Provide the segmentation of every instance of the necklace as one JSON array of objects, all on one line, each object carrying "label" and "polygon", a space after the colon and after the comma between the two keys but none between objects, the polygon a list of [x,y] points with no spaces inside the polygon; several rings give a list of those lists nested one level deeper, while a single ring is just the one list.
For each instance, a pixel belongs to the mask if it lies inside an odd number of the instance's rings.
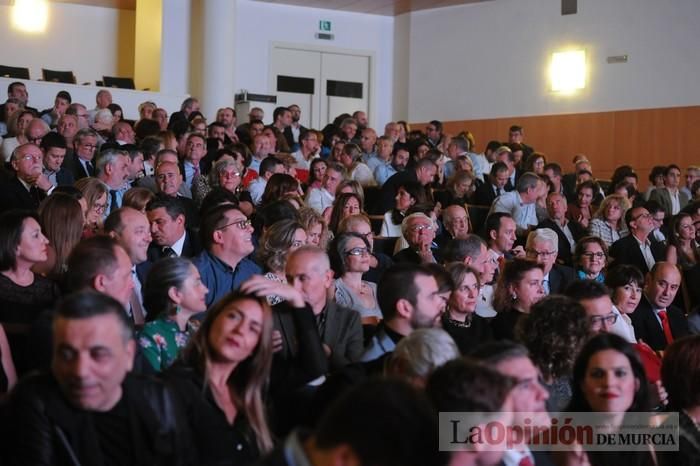
[{"label": "necklace", "polygon": [[461,328],[470,328],[472,323],[472,315],[473,314],[469,313],[466,318],[465,321],[461,321],[453,319],[448,315],[448,323],[456,327]]}]

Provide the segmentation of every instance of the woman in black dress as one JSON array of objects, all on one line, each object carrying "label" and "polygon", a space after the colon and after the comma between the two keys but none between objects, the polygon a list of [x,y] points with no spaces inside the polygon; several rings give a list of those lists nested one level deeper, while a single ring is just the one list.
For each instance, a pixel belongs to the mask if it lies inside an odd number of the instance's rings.
[{"label": "woman in black dress", "polygon": [[514,340],[514,329],[521,318],[529,313],[532,305],[544,297],[543,280],[543,266],[532,260],[516,258],[506,263],[495,287],[493,299],[493,307],[498,313],[491,322],[494,338],[501,339]]}]

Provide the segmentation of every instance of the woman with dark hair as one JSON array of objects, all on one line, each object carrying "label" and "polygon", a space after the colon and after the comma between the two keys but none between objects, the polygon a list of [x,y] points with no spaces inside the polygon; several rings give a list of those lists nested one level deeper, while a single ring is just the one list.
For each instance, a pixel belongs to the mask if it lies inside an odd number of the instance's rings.
[{"label": "woman with dark hair", "polygon": [[443,209],[452,205],[463,205],[470,203],[476,187],[475,177],[470,172],[463,170],[458,170],[447,181],[444,191],[436,191],[434,194],[435,201],[440,203]]},{"label": "woman with dark hair", "polygon": [[328,167],[328,163],[326,160],[319,158],[311,160],[309,172],[309,177],[307,181],[307,191],[314,189],[320,189],[322,186],[323,180],[326,170]]},{"label": "woman with dark hair", "polygon": [[603,271],[607,265],[608,249],[605,243],[600,237],[594,236],[587,236],[582,238],[576,243],[573,256],[573,261],[578,278],[584,280],[594,280],[601,283],[604,282],[604,275]]},{"label": "woman with dark hair", "polygon": [[491,323],[495,339],[504,339],[513,340],[515,336],[514,330],[519,320],[529,313],[531,306],[544,297],[543,278],[543,265],[532,260],[516,258],[511,261],[506,262],[502,272],[499,277],[493,295],[493,307],[498,313]]},{"label": "woman with dark hair", "polygon": [[523,166],[524,172],[532,172],[538,175],[542,175],[544,172],[544,168],[547,162],[546,157],[544,154],[538,152],[534,152],[525,159]]},{"label": "woman with dark hair", "polygon": [[[307,235],[302,224],[295,220],[288,220],[286,219],[277,221],[265,229],[257,251],[258,261],[266,271],[265,278],[281,283],[286,283],[285,268],[288,255],[295,250],[307,244]],[[269,304],[274,305],[282,301],[281,297],[270,294],[267,298]]]},{"label": "woman with dark hair", "polygon": [[686,466],[697,465],[700,457],[700,392],[698,388],[700,384],[700,336],[696,335],[677,340],[667,347],[664,353],[661,375],[663,384],[668,394],[668,411],[678,412],[679,416],[680,435],[678,452],[664,452],[659,454],[660,464],[670,466]]},{"label": "woman with dark hair", "polygon": [[493,337],[491,329],[486,319],[475,314],[480,288],[479,274],[472,268],[461,263],[450,263],[445,270],[450,274],[454,287],[448,298],[446,309],[442,317],[442,327],[454,340],[463,356],[470,353],[473,349],[483,343],[490,341]]},{"label": "woman with dark hair", "polygon": [[122,107],[115,103],[111,103],[106,107],[111,111],[113,118],[113,124],[115,124],[120,121],[124,119]]},{"label": "woman with dark hair", "polygon": [[612,332],[618,334],[631,344],[637,343],[633,326],[630,315],[635,311],[641,300],[644,283],[644,275],[634,266],[625,264],[621,264],[609,270],[605,279],[605,285],[611,290],[613,306],[613,311],[620,316],[613,327]]},{"label": "woman with dark hair", "polygon": [[180,398],[194,436],[193,440],[201,465],[250,465],[272,449],[272,438],[268,424],[263,392],[269,378],[272,359],[272,315],[266,300],[253,295],[233,292],[220,300],[209,309],[197,333],[192,337],[176,362],[164,375]]},{"label": "woman with dark hair", "polygon": [[66,269],[66,260],[73,248],[77,245],[81,238],[84,222],[83,212],[79,201],[67,194],[54,193],[41,203],[39,210],[39,219],[42,229],[49,243],[47,247],[47,260],[33,267],[33,271],[58,282]]},{"label": "woman with dark hair", "polygon": [[336,234],[338,229],[339,223],[345,218],[349,216],[359,214],[363,212],[362,198],[354,193],[342,193],[337,195],[336,195],[331,212],[329,224],[329,230],[332,234]]},{"label": "woman with dark hair", "polygon": [[206,311],[205,299],[208,289],[202,282],[198,271],[188,259],[177,257],[163,259],[155,263],[148,274],[142,290],[144,307],[148,314],[148,321],[139,335],[139,343],[143,355],[155,371],[159,372],[169,367],[173,362],[199,326],[197,321],[190,319],[196,314]]},{"label": "woman with dark hair", "polygon": [[664,174],[666,167],[664,166],[653,166],[648,178],[650,183],[647,189],[643,195],[645,201],[648,201],[652,192],[657,189],[663,188],[665,187]]},{"label": "woman with dark hair", "polygon": [[408,209],[417,204],[419,205],[426,204],[428,201],[425,189],[420,183],[407,181],[398,187],[397,194],[395,198],[395,208],[385,213],[381,229],[380,236],[385,237],[399,237],[402,235],[401,230],[401,225]]},{"label": "woman with dark hair", "polygon": [[671,263],[679,266],[681,270],[686,271],[692,268],[700,262],[700,247],[696,241],[696,229],[694,225],[692,216],[688,213],[682,212],[672,218],[671,227],[671,233],[668,238],[669,242],[667,250],[666,260]]},{"label": "woman with dark hair", "polygon": [[542,373],[543,380],[549,391],[548,410],[552,412],[563,411],[570,401],[572,393],[571,378],[575,357],[589,335],[589,323],[583,306],[569,297],[553,295],[544,298],[533,305],[529,315],[520,321],[516,331],[516,338],[528,348],[532,360]]},{"label": "woman with dark hair", "polygon": [[271,176],[267,183],[259,206],[260,210],[270,203],[281,199],[288,194],[299,194],[299,182],[297,179],[290,175],[282,173],[276,173]]},{"label": "woman with dark hair", "polygon": [[[627,412],[646,412],[650,407],[648,385],[643,366],[634,348],[622,338],[617,335],[606,333],[600,333],[589,340],[583,347],[577,358],[573,368],[572,399],[566,411],[573,412],[586,412],[607,413],[606,421],[613,429],[618,428],[623,422]],[[584,450],[576,452],[562,452],[559,456],[564,460],[561,464],[571,464],[572,456],[576,456],[579,461],[588,461],[580,464],[625,466],[630,465],[655,465],[651,451],[631,451],[623,449],[612,451],[588,451]]]},{"label": "woman with dark hair", "polygon": [[367,238],[357,233],[348,232],[339,234],[331,243],[329,247],[329,258],[336,277],[335,284],[335,299],[337,304],[354,310],[360,313],[363,324],[377,324],[383,317],[377,301],[377,285],[371,282],[365,281],[361,277],[370,269],[370,262],[371,248]]},{"label": "woman with dark hair", "polygon": [[593,181],[584,181],[576,186],[576,201],[568,204],[567,213],[567,219],[578,223],[583,229],[587,229],[593,217],[593,200],[599,190],[598,185]]}]

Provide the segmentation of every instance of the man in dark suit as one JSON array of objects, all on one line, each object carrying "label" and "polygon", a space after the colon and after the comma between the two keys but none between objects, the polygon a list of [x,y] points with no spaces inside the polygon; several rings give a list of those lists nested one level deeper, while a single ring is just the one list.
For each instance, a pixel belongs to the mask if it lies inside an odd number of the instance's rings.
[{"label": "man in dark suit", "polygon": [[75,180],[91,176],[95,176],[95,165],[94,158],[97,146],[98,137],[96,132],[88,127],[77,132],[74,138],[74,150],[72,156],[65,158],[63,165],[72,175]]},{"label": "man in dark suit", "polygon": [[664,210],[666,218],[670,218],[673,215],[675,215],[688,204],[689,200],[688,194],[679,189],[680,185],[681,170],[677,165],[671,164],[665,168],[664,175],[664,187],[653,190],[649,196],[649,200],[658,202]]},{"label": "man in dark suit", "polygon": [[155,180],[157,192],[163,195],[171,197],[177,200],[183,207],[185,211],[186,228],[194,229],[199,226],[199,212],[193,200],[183,196],[180,193],[183,182],[183,178],[180,166],[177,163],[161,161],[157,166],[155,172]]},{"label": "man in dark suit", "polygon": [[295,151],[298,147],[300,143],[300,136],[307,131],[307,128],[299,123],[301,111],[299,106],[295,104],[288,107],[292,115],[291,125],[284,128],[283,134],[291,151]]},{"label": "man in dark suit", "polygon": [[55,132],[51,132],[42,137],[41,148],[44,155],[43,160],[43,173],[49,180],[53,186],[72,186],[74,182],[73,174],[62,166],[66,154],[67,148],[65,140],[62,136]]},{"label": "man in dark suit", "polygon": [[507,165],[502,162],[495,162],[492,166],[491,171],[486,182],[482,184],[476,189],[475,196],[475,203],[479,205],[491,206],[497,197],[504,193],[506,185],[509,181]]},{"label": "man in dark suit", "polygon": [[197,236],[192,234],[186,227],[185,210],[178,198],[166,196],[161,194],[149,203],[146,208],[146,212],[150,226],[152,241],[148,249],[147,257],[149,261],[154,262],[162,258],[176,256],[190,258],[202,252]]},{"label": "man in dark suit", "polygon": [[[33,112],[35,116],[38,116],[38,112],[36,108],[28,106],[28,101],[29,95],[24,83],[20,81],[9,83],[7,90],[8,99],[15,99],[20,102],[25,110]],[[8,123],[5,120],[5,103],[0,106],[0,122]]]},{"label": "man in dark suit", "polygon": [[527,257],[534,260],[543,265],[544,269],[543,287],[547,295],[560,293],[572,282],[576,279],[575,273],[573,269],[569,267],[556,264],[556,259],[558,251],[558,238],[556,234],[552,229],[546,228],[537,229],[529,233],[525,248]]},{"label": "man in dark suit", "polygon": [[394,255],[393,259],[395,263],[410,263],[418,265],[424,263],[441,263],[441,257],[438,249],[433,247],[436,233],[432,219],[423,213],[418,212],[409,215],[402,221],[402,232],[409,246],[401,250]]},{"label": "man in dark suit", "polygon": [[676,265],[665,262],[657,262],[650,272],[646,274],[644,292],[644,297],[635,311],[630,315],[637,339],[641,340],[657,351],[662,351],[675,340],[689,334],[688,322],[682,310],[671,304],[681,286],[681,275]]},{"label": "man in dark suit", "polygon": [[395,198],[399,188],[403,183],[411,181],[418,182],[425,187],[432,183],[437,172],[437,165],[427,157],[418,161],[413,168],[409,168],[390,177],[383,185],[380,192],[380,203],[378,211],[382,214],[394,208],[395,206]]},{"label": "man in dark suit", "polygon": [[46,193],[52,186],[48,179],[42,172],[42,166],[43,155],[39,147],[31,143],[18,146],[14,151],[11,160],[11,165],[15,172],[14,176],[0,183],[0,212],[12,209],[23,209],[36,211],[41,201],[46,197]]},{"label": "man in dark suit", "polygon": [[571,267],[572,265],[572,252],[575,245],[578,240],[585,235],[585,231],[577,222],[571,222],[566,218],[567,206],[566,198],[562,194],[555,192],[551,192],[547,198],[547,205],[548,217],[537,225],[537,229],[548,228],[552,230],[557,234],[558,240],[558,250],[557,261],[562,264]]},{"label": "man in dark suit", "polygon": [[655,227],[651,216],[645,207],[634,207],[627,210],[624,218],[630,232],[629,235],[616,241],[610,248],[609,252],[613,259],[612,266],[619,264],[635,265],[642,273],[646,274],[653,266],[657,262],[665,259],[665,247],[663,243],[650,241],[649,236]]}]

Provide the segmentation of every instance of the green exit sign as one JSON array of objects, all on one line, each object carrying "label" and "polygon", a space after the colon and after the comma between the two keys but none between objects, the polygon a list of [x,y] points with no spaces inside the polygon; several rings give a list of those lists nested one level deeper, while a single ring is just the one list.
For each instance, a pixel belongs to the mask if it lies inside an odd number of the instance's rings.
[{"label": "green exit sign", "polygon": [[319,21],[319,30],[325,32],[330,32],[331,30],[331,21],[326,21],[323,20]]}]

